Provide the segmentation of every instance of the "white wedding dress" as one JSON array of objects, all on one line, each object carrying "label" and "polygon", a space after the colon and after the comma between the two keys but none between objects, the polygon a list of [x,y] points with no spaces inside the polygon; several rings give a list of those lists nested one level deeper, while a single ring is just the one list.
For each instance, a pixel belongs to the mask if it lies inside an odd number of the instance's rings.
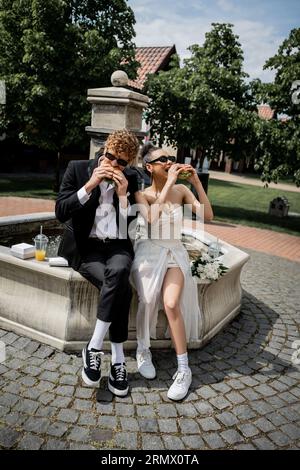
[{"label": "white wedding dress", "polygon": [[[138,294],[137,328],[137,338],[139,342],[145,349],[150,347],[150,338],[156,338],[156,328],[159,309],[162,305],[161,296],[162,285],[167,269],[174,266],[179,267],[184,275],[184,284],[180,301],[180,306],[185,325],[187,342],[200,338],[202,331],[202,317],[199,306],[198,300],[197,285],[191,273],[189,256],[181,241],[181,231],[183,216],[182,206],[172,207],[167,211],[163,211],[158,221],[150,226],[151,234],[148,233],[148,225],[139,213],[137,220],[137,235],[134,246],[135,256],[132,267],[130,279]],[[165,336],[169,337],[168,329]]]}]

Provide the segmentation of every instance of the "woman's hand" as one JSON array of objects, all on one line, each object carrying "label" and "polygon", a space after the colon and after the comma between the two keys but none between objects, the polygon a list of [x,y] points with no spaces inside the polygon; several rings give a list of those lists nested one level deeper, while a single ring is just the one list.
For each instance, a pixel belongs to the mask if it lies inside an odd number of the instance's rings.
[{"label": "woman's hand", "polygon": [[112,175],[112,179],[115,183],[116,186],[115,187],[116,192],[119,197],[128,195],[127,194],[128,181],[127,179],[123,173],[123,172],[117,169],[114,169]]},{"label": "woman's hand", "polygon": [[176,183],[178,176],[182,170],[182,166],[179,164],[175,164],[171,165],[168,171],[167,183],[171,184],[169,185],[173,185]]},{"label": "woman's hand", "polygon": [[201,184],[200,180],[195,169],[190,165],[185,165],[184,170],[185,171],[187,171],[191,173],[191,176],[186,179],[187,183],[188,182],[194,186],[198,185],[199,183]]}]

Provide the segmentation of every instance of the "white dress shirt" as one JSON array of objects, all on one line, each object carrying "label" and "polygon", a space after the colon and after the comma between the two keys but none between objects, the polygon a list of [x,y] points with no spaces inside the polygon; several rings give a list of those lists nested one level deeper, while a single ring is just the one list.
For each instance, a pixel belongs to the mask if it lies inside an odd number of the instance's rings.
[{"label": "white dress shirt", "polygon": [[[96,210],[94,223],[90,233],[89,237],[102,239],[107,238],[118,238],[118,229],[116,221],[116,211],[113,205],[113,197],[115,190],[114,185],[113,185],[104,181],[99,184],[101,192],[99,199],[99,205]],[[90,196],[87,192],[84,186],[77,192],[77,195],[80,203],[83,205],[89,200]]]}]

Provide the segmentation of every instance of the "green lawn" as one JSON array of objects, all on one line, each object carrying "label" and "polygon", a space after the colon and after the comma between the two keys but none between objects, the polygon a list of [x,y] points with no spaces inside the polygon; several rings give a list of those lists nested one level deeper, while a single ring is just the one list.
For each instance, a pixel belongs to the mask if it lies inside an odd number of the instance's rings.
[{"label": "green lawn", "polygon": [[215,216],[215,220],[227,221],[240,224],[269,229],[277,231],[284,232],[300,236],[300,217],[289,216],[286,218],[280,218],[268,215],[269,204],[275,197],[282,196],[286,196],[290,204],[289,212],[300,213],[300,194],[295,192],[285,191],[242,184],[228,182],[210,179],[208,189],[208,195],[213,207]]},{"label": "green lawn", "polygon": [[[268,214],[269,202],[278,196],[287,196],[290,206],[289,212],[293,212],[300,213],[300,194],[293,192],[228,182],[209,179],[208,195],[212,204],[215,216],[215,220],[226,221],[237,224],[247,225],[261,228],[265,228],[300,236],[300,217],[289,216],[283,219],[269,216]],[[25,178],[11,176],[9,177],[0,177],[0,196],[8,196],[31,197],[50,199],[55,199],[56,194],[53,190],[54,178],[46,177]]]},{"label": "green lawn", "polygon": [[49,199],[56,199],[56,194],[53,190],[54,181],[54,177],[38,177],[30,178],[23,177],[11,176],[9,177],[0,177],[0,196],[8,196],[27,197]]}]

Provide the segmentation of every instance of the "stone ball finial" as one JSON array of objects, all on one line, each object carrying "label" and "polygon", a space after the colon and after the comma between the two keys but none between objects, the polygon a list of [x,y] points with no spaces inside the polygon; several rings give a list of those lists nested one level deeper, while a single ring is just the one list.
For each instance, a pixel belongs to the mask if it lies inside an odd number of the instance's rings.
[{"label": "stone ball finial", "polygon": [[128,78],[127,73],[121,70],[116,70],[118,71],[113,72],[111,76],[111,82],[113,86],[118,87],[124,87],[128,85]]}]

